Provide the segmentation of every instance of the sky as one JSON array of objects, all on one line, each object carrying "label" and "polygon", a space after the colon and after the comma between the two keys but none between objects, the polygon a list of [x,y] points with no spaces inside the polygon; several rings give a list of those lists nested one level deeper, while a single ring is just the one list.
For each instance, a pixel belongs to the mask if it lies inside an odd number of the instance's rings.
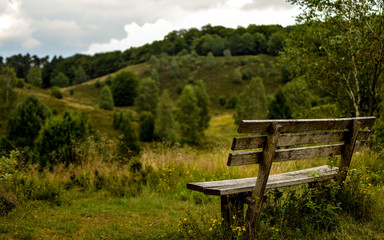
[{"label": "sky", "polygon": [[298,8],[283,0],[145,0],[0,0],[0,56],[6,57],[11,55],[28,53],[42,57],[47,55],[68,57],[78,53],[92,55],[96,53],[118,50],[123,51],[131,47],[136,47],[158,40],[162,40],[166,34],[174,30],[187,29],[194,27],[199,28],[208,24],[236,28],[240,26],[246,27],[250,24],[262,25],[277,24],[284,26],[295,24],[295,17],[299,12]]}]

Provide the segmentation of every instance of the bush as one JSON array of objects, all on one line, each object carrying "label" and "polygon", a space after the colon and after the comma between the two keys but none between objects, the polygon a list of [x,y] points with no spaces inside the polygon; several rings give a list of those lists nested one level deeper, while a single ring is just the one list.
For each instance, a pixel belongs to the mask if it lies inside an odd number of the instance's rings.
[{"label": "bush", "polygon": [[24,79],[20,78],[18,78],[16,83],[16,87],[19,88],[23,88],[24,86]]},{"label": "bush", "polygon": [[124,160],[129,160],[140,152],[140,147],[138,141],[137,135],[132,125],[132,119],[131,115],[123,115],[121,121],[119,128],[121,134],[118,138],[118,149],[120,157]]},{"label": "bush", "polygon": [[219,98],[219,103],[221,106],[225,106],[226,104],[226,97],[222,95],[220,95]]},{"label": "bush", "polygon": [[151,112],[147,112],[145,111],[140,114],[139,131],[139,140],[145,142],[149,142],[153,141],[154,135],[154,118]]},{"label": "bush", "polygon": [[99,107],[102,109],[111,110],[113,110],[114,106],[114,103],[112,93],[108,85],[104,86],[101,92],[99,103]]},{"label": "bush", "polygon": [[236,95],[232,96],[231,96],[228,101],[226,107],[228,109],[235,109],[237,104],[239,101],[239,97]]},{"label": "bush", "polygon": [[39,132],[44,123],[51,115],[50,110],[34,95],[30,94],[27,98],[12,111],[9,117],[7,125],[7,139],[15,145],[21,147],[30,146],[32,147]]},{"label": "bush", "polygon": [[99,79],[94,83],[95,88],[100,88],[101,87],[101,83]]},{"label": "bush", "polygon": [[62,93],[60,89],[61,88],[54,86],[56,87],[52,87],[50,91],[51,91],[51,96],[56,98],[58,99],[62,99],[63,97]]},{"label": "bush", "polygon": [[137,95],[138,84],[138,80],[136,76],[136,75],[131,72],[124,71],[119,73],[114,77],[111,89],[112,91],[115,104],[115,106],[132,106]]},{"label": "bush", "polygon": [[36,149],[40,159],[40,165],[43,167],[51,164],[64,163],[77,163],[82,160],[78,158],[75,150],[77,145],[85,140],[85,139],[91,132],[91,125],[83,114],[69,112],[65,112],[62,117],[56,117],[49,120],[42,129],[36,142]]}]

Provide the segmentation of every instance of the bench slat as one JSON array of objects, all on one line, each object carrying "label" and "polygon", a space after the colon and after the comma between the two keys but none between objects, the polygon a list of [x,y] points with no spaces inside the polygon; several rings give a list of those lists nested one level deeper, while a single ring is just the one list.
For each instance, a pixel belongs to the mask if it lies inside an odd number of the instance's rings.
[{"label": "bench slat", "polygon": [[240,124],[238,130],[239,133],[258,133],[267,132],[270,127],[272,122],[275,122],[282,125],[282,132],[295,131],[306,131],[329,130],[341,130],[346,129],[349,127],[353,120],[357,120],[361,122],[361,129],[367,128],[371,129],[372,126],[376,118],[374,117],[359,117],[357,118],[349,118],[327,119],[300,119],[278,120],[280,119],[272,120],[243,120]]},{"label": "bench slat", "polygon": [[[307,169],[279,174],[274,175],[270,175],[267,184],[266,188],[269,189],[274,188],[291,186],[306,183],[314,182],[322,180],[330,179],[337,175],[338,167],[332,167],[328,165],[323,166]],[[251,191],[255,185],[257,177],[248,178],[228,180],[205,182],[188,183],[187,186],[188,189],[199,191],[205,194],[210,195],[225,195]]]},{"label": "bench slat", "polygon": [[[297,145],[312,144],[318,144],[334,142],[339,142],[344,141],[344,135],[347,131],[333,131],[329,132],[321,132],[305,133],[301,133],[281,134],[278,141],[277,146],[282,147]],[[245,150],[250,149],[263,148],[266,139],[266,135],[261,135],[257,136],[253,136],[235,137],[231,149],[234,150]],[[371,131],[364,130],[359,132],[357,140],[360,141],[366,141],[369,136]]]},{"label": "bench slat", "polygon": [[[326,157],[333,155],[340,155],[342,151],[344,144],[334,144],[332,145],[325,145],[319,146],[307,147],[288,149],[280,149],[276,150],[275,156],[273,161],[276,162],[295,160],[315,158]],[[229,166],[237,166],[254,164],[258,164],[263,156],[262,151],[253,151],[249,152],[242,152],[230,153],[227,164]],[[364,146],[364,142],[357,142],[355,147],[354,152],[357,152],[362,150]]]}]

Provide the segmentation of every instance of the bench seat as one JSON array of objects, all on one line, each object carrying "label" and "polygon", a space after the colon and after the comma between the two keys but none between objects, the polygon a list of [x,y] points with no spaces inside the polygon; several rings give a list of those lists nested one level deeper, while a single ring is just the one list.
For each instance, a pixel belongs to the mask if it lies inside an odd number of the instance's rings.
[{"label": "bench seat", "polygon": [[[338,171],[338,167],[332,167],[328,165],[317,167],[297,171],[282,173],[283,174],[270,175],[267,182],[266,189],[270,189],[274,188],[291,186],[300,184],[309,183],[330,179],[335,177]],[[247,178],[217,181],[201,182],[188,183],[186,188],[193,190],[202,192],[207,195],[225,195],[241,193],[248,192],[252,191],[256,183],[257,177],[253,177],[251,178]]]}]

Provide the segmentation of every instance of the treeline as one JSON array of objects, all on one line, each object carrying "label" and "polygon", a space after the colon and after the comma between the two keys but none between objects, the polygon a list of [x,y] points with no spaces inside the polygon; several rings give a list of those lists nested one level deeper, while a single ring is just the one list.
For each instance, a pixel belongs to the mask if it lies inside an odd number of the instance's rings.
[{"label": "treeline", "polygon": [[0,56],[0,68],[6,66],[14,69],[17,77],[27,82],[33,81],[28,76],[33,68],[34,75],[40,76],[41,80],[37,81],[34,85],[46,88],[55,86],[63,87],[81,83],[91,79],[106,75],[116,71],[125,66],[145,62],[150,60],[151,56],[170,55],[168,56],[183,55],[190,53],[198,55],[205,56],[211,53],[215,56],[223,56],[225,50],[229,50],[232,56],[247,55],[267,54],[276,56],[279,51],[283,49],[285,39],[287,35],[293,28],[289,27],[284,28],[278,25],[249,25],[247,28],[239,27],[235,29],[218,26],[205,25],[201,29],[193,28],[186,30],[173,31],[166,35],[163,40],[144,45],[140,47],[127,49],[125,52],[118,51],[103,53],[99,53],[92,56],[79,54],[66,58],[54,56],[51,60],[48,56],[43,57],[27,54],[24,55],[20,54],[4,58]]}]

